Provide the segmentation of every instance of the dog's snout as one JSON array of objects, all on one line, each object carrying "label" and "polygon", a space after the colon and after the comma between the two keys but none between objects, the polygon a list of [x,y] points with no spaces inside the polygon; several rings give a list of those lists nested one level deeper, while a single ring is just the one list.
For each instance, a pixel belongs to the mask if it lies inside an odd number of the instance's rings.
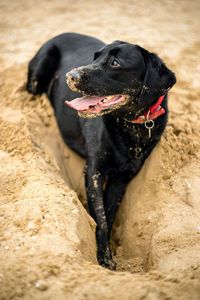
[{"label": "dog's snout", "polygon": [[76,69],[73,69],[67,73],[66,76],[66,82],[70,88],[71,90],[75,91],[79,91],[78,87],[76,86],[78,85],[81,78],[81,73],[80,71]]},{"label": "dog's snout", "polygon": [[80,72],[78,70],[74,69],[75,70],[72,70],[66,74],[67,80],[78,81],[79,80],[81,76],[80,77]]}]

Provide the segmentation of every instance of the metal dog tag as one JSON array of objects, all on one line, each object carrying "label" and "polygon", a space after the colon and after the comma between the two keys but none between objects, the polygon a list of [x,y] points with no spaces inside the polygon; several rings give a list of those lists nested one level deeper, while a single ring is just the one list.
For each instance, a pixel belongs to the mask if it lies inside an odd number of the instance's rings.
[{"label": "metal dog tag", "polygon": [[151,130],[154,126],[155,124],[153,120],[149,120],[145,122],[145,127],[148,129],[149,133],[149,138],[151,138]]}]

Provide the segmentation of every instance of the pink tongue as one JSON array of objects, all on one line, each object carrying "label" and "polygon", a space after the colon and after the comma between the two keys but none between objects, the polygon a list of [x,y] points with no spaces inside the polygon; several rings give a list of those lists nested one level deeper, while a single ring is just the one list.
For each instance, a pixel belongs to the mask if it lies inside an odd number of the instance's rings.
[{"label": "pink tongue", "polygon": [[93,106],[97,104],[106,97],[89,97],[89,98],[86,96],[82,96],[84,97],[73,99],[75,100],[69,101],[65,101],[65,103],[69,105],[71,107],[77,110],[86,110],[89,106]]}]

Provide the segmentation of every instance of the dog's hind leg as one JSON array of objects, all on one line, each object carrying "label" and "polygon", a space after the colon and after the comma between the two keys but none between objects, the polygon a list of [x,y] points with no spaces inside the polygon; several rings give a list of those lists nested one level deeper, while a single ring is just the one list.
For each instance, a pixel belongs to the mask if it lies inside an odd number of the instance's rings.
[{"label": "dog's hind leg", "polygon": [[[110,234],[115,215],[118,207],[122,199],[125,192],[125,189],[127,185],[130,181],[138,172],[142,166],[144,159],[145,158],[141,159],[135,159],[133,162],[131,168],[126,171],[120,172],[120,170],[119,169],[115,175],[113,171],[113,173],[108,179],[105,190],[104,195],[104,206],[108,227],[108,232],[110,236]],[[145,154],[147,157],[151,150],[152,149],[149,149],[149,151]]]},{"label": "dog's hind leg", "polygon": [[60,54],[58,49],[52,41],[48,42],[42,46],[33,59],[30,61],[28,69],[28,74],[27,91],[33,94],[42,94],[43,92],[47,93],[48,91],[49,86],[53,78],[58,66],[60,59]]},{"label": "dog's hind leg", "polygon": [[109,178],[108,180],[104,194],[104,207],[107,221],[108,229],[108,233],[110,238],[110,235],[112,227],[116,212],[124,194],[127,183],[128,182],[122,182],[122,179],[120,178]]}]

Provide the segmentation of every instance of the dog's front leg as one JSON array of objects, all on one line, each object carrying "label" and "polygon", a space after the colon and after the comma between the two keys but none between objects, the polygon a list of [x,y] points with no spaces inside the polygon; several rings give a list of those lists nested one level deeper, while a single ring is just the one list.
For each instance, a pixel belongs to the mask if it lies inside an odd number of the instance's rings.
[{"label": "dog's front leg", "polygon": [[100,264],[113,270],[116,268],[116,265],[112,258],[109,242],[109,238],[108,227],[104,208],[103,197],[103,177],[100,171],[96,168],[87,163],[87,167],[85,176],[86,190],[88,206],[90,214],[94,219],[97,225],[96,231],[97,249],[97,257],[99,264]]}]

